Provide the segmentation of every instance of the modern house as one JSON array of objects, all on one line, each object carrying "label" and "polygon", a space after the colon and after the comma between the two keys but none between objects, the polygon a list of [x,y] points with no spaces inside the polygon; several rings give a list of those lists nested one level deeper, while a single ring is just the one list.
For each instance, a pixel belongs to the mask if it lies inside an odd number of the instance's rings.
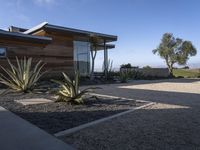
[{"label": "modern house", "polygon": [[52,74],[56,74],[59,72],[66,72],[73,75],[75,69],[78,69],[81,75],[89,75],[90,71],[90,57],[91,45],[91,39],[95,38],[97,42],[96,50],[104,50],[104,60],[101,61],[105,63],[104,64],[105,72],[107,72],[108,64],[108,49],[115,48],[115,45],[109,43],[117,41],[117,36],[76,29],[59,26],[48,24],[46,21],[30,29],[26,29],[13,26],[9,27],[9,31],[0,30],[0,65],[4,66],[8,64],[6,58],[8,58],[12,61],[16,61],[15,60],[16,55],[19,58],[26,56],[29,57],[33,57],[35,61],[42,60],[46,63],[45,69],[49,70]]}]

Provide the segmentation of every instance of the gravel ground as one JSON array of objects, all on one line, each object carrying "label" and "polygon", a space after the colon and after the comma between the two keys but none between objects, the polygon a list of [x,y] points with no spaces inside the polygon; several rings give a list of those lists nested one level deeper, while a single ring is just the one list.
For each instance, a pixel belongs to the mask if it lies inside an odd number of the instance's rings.
[{"label": "gravel ground", "polygon": [[127,150],[131,149],[142,150],[196,150],[200,149],[200,81],[196,79],[178,79],[174,80],[143,81],[137,81],[132,83],[121,85],[103,85],[104,89],[98,92],[104,94],[127,97],[128,98],[132,98],[157,102],[157,104],[144,109],[139,110],[112,120],[102,123],[61,138],[64,141],[82,150],[90,150],[94,149],[99,150],[104,149]]},{"label": "gravel ground", "polygon": [[13,95],[5,96],[0,98],[0,105],[9,110],[15,113],[24,119],[32,123],[48,132],[52,134],[86,123],[118,113],[128,110],[137,106],[141,106],[145,103],[139,103],[139,102],[117,99],[110,99],[101,97],[97,97],[100,99],[88,98],[84,105],[71,105],[64,103],[51,103],[31,105],[24,106],[21,104],[14,101],[15,100],[30,98],[46,98],[54,100],[51,95],[40,95],[30,94],[26,95],[20,94],[15,94]]}]

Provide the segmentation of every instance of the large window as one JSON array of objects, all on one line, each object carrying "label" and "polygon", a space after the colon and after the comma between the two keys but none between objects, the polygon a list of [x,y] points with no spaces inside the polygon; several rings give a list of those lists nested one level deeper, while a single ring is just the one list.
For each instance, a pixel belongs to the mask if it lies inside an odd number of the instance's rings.
[{"label": "large window", "polygon": [[6,48],[4,48],[0,47],[0,57],[6,57]]},{"label": "large window", "polygon": [[74,41],[74,56],[75,70],[78,70],[82,76],[86,76],[89,75],[90,71],[90,43],[88,42]]}]

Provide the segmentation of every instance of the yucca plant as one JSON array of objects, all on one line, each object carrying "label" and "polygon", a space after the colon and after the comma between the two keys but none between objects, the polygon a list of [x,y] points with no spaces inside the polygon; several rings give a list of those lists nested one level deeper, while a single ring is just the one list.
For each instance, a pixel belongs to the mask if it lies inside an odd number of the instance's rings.
[{"label": "yucca plant", "polygon": [[1,66],[1,67],[5,73],[6,74],[0,74],[0,83],[1,83],[5,85],[14,92],[28,92],[32,91],[35,87],[37,82],[41,77],[44,73],[44,72],[42,73],[41,71],[45,64],[40,60],[35,66],[32,66],[32,58],[28,58],[28,60],[25,56],[24,58],[20,60],[16,57],[16,65],[12,64],[9,59],[7,59],[10,69],[5,68]]},{"label": "yucca plant", "polygon": [[53,80],[52,81],[60,85],[60,86],[56,92],[56,95],[58,95],[57,101],[55,102],[67,102],[73,104],[83,104],[84,102],[83,97],[86,93],[90,92],[94,89],[97,89],[97,87],[89,88],[85,89],[81,91],[79,88],[79,73],[77,72],[76,71],[74,80],[72,80],[64,73],[62,73],[64,77],[64,79],[63,81]]}]

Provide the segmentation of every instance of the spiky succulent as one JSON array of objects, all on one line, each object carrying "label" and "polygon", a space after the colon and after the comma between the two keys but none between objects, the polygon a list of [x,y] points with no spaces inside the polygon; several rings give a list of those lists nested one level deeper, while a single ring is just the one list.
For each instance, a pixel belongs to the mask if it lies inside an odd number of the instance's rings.
[{"label": "spiky succulent", "polygon": [[97,89],[96,87],[90,88],[85,89],[81,91],[79,88],[79,73],[77,72],[76,71],[74,80],[72,80],[64,73],[62,73],[64,77],[64,79],[63,81],[53,80],[52,81],[60,85],[60,86],[56,92],[57,96],[58,94],[57,102],[66,102],[74,104],[82,104],[84,103],[83,96],[87,93],[93,90],[93,89]]},{"label": "spiky succulent", "polygon": [[1,73],[0,76],[0,83],[4,84],[5,85],[10,89],[15,92],[28,92],[32,91],[35,87],[37,82],[41,77],[44,73],[43,71],[42,73],[42,68],[43,68],[45,64],[40,60],[40,61],[36,63],[37,64],[33,66],[32,63],[32,58],[28,58],[28,60],[25,56],[24,58],[19,60],[16,56],[16,65],[12,64],[9,59],[7,60],[10,67],[10,69],[2,67],[1,65],[1,67],[4,72],[4,74]]}]

